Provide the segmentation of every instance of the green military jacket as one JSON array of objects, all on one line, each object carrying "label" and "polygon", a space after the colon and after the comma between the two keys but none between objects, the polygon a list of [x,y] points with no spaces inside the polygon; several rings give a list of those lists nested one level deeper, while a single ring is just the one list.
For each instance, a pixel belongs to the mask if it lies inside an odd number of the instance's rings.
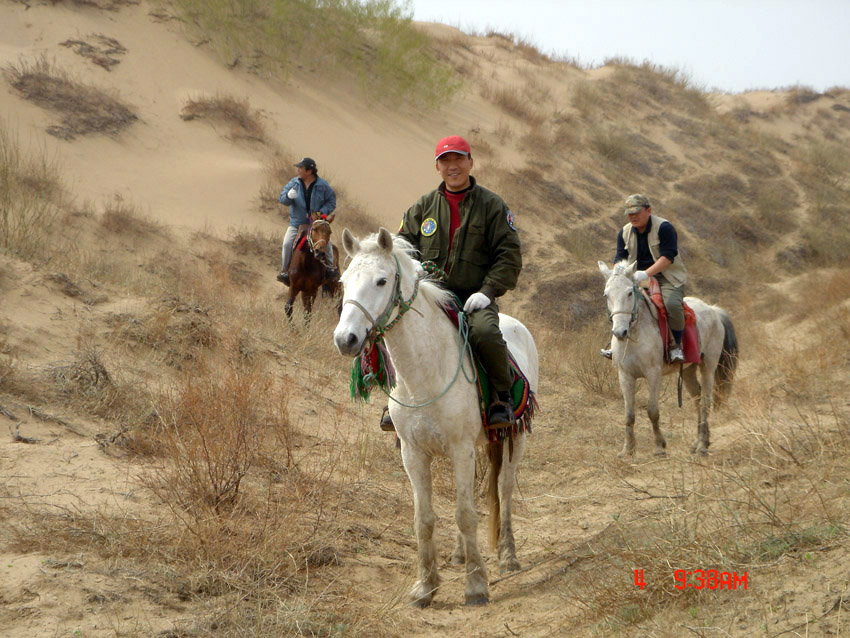
[{"label": "green military jacket", "polygon": [[460,225],[455,234],[449,251],[450,208],[445,196],[445,183],[419,199],[405,214],[398,234],[412,244],[420,253],[421,261],[432,261],[449,275],[445,285],[463,300],[473,293],[480,291],[493,299],[514,288],[522,267],[519,238],[515,227],[513,214],[499,196],[476,183],[474,178],[470,177],[472,186],[459,205]]}]

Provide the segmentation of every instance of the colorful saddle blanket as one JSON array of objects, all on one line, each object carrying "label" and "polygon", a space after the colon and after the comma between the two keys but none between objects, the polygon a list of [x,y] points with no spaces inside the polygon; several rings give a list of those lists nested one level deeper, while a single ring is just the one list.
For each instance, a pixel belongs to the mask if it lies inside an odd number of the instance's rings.
[{"label": "colorful saddle blanket", "polygon": [[[535,409],[539,409],[536,398],[528,380],[520,369],[513,356],[509,350],[508,355],[513,381],[510,391],[513,405],[515,421],[513,425],[505,425],[491,428],[487,421],[487,411],[490,404],[492,394],[486,371],[473,353],[473,358],[476,368],[476,377],[480,409],[482,418],[482,423],[488,434],[488,439],[495,442],[509,437],[514,438],[519,432],[526,432],[531,433],[531,422],[533,418]],[[445,308],[446,313],[451,319],[455,326],[459,328],[459,318],[458,307]]]},{"label": "colorful saddle blanket", "polygon": [[[702,358],[695,312],[683,301],[683,308],[685,319],[685,327],[682,339],[682,348],[686,363],[700,363]],[[649,281],[649,296],[658,313],[658,322],[664,349],[664,360],[669,364],[669,342],[668,335],[667,314],[659,284],[653,276]]]}]

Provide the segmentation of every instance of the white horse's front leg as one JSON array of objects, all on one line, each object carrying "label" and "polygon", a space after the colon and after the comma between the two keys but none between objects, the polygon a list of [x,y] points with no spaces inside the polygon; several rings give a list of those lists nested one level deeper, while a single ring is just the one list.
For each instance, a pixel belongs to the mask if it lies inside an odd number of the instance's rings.
[{"label": "white horse's front leg", "polygon": [[655,449],[654,454],[657,456],[666,456],[666,442],[660,428],[659,422],[660,414],[658,404],[658,400],[661,381],[661,371],[658,369],[647,375],[648,388],[649,394],[647,412],[652,426],[655,444]]},{"label": "white horse's front leg", "polygon": [[636,443],[634,433],[635,413],[634,409],[635,397],[635,378],[630,375],[625,373],[622,369],[618,369],[618,373],[620,385],[624,400],[626,417],[625,426],[625,440],[623,448],[618,456],[621,457],[634,454]]},{"label": "white horse's front leg", "polygon": [[454,467],[456,487],[456,522],[464,543],[466,563],[466,576],[465,601],[467,605],[480,605],[489,603],[488,582],[486,567],[478,547],[477,534],[477,517],[474,506],[474,488],[475,454],[474,445],[471,444],[453,452],[452,459]]},{"label": "white horse's front leg", "polygon": [[503,462],[498,484],[500,504],[500,529],[498,553],[500,560],[500,570],[502,574],[520,569],[520,564],[516,556],[515,542],[512,527],[512,496],[516,481],[516,469],[523,455],[526,439],[526,434],[520,434],[514,439],[512,457],[509,461],[510,451],[510,446],[506,444],[503,451]]},{"label": "white horse's front leg", "polygon": [[419,577],[410,593],[411,603],[419,607],[427,607],[432,601],[434,593],[439,585],[439,581],[436,548],[433,536],[435,520],[432,504],[431,457],[402,442],[402,460],[413,489],[414,509],[414,525],[418,543]]}]

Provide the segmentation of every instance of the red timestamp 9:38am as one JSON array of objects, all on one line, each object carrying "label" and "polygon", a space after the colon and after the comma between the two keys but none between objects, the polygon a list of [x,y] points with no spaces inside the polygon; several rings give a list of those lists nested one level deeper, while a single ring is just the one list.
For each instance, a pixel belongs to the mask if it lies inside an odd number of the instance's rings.
[{"label": "red timestamp 9:38am", "polygon": [[719,589],[736,590],[740,588],[747,590],[747,571],[740,574],[736,572],[719,572],[713,569],[707,570],[674,570],[675,585],[676,589],[705,589],[714,590]]}]

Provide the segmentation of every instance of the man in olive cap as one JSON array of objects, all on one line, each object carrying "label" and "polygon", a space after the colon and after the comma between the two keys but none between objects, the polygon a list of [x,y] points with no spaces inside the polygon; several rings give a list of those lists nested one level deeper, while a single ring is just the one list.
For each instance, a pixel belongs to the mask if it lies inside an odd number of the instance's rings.
[{"label": "man in olive cap", "polygon": [[[293,178],[284,186],[278,201],[289,208],[289,224],[282,244],[282,268],[276,279],[286,285],[290,284],[288,271],[293,251],[293,246],[299,226],[310,222],[314,212],[331,223],[335,217],[336,195],[328,182],[318,176],[316,163],[311,157],[305,157],[294,165],[297,170],[297,176]],[[332,279],[339,279],[339,273],[334,266],[333,248],[330,239],[326,247],[327,268]]]},{"label": "man in olive cap", "polygon": [[[684,263],[678,253],[677,231],[669,221],[653,215],[650,200],[642,194],[633,194],[626,199],[624,212],[629,220],[618,233],[617,248],[614,264],[626,259],[630,265],[637,261],[637,269],[633,276],[635,282],[639,284],[654,276],[659,284],[668,317],[668,324],[674,340],[669,351],[670,363],[683,363],[684,359],[681,343],[685,325],[683,302],[687,273]],[[608,359],[612,357],[610,347],[599,352]]]}]

